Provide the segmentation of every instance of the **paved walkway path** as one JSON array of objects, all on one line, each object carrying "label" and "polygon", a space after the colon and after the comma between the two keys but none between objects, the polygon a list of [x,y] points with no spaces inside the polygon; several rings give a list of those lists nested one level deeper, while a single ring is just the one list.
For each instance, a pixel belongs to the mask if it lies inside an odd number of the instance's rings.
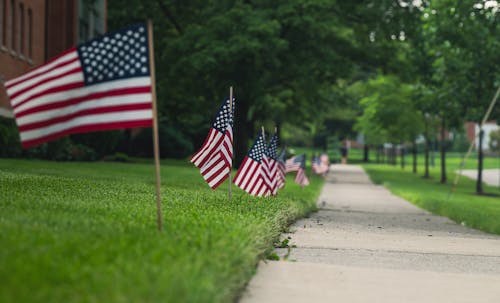
[{"label": "paved walkway path", "polygon": [[[494,186],[500,186],[500,169],[484,169],[482,179],[483,177],[483,182],[489,185]],[[462,175],[466,176],[475,180],[477,179],[477,170],[462,170]]]},{"label": "paved walkway path", "polygon": [[288,255],[288,261],[277,261],[261,262],[256,275],[250,283],[240,302],[245,303],[260,302],[382,302],[386,303],[421,302],[485,302],[500,303],[500,236],[490,235],[458,225],[448,219],[430,214],[393,195],[383,187],[372,184],[362,169],[358,166],[334,165],[318,201],[320,210],[309,218],[297,221],[291,228],[291,233],[282,235],[298,247],[290,249],[279,249],[278,254],[282,256]]}]

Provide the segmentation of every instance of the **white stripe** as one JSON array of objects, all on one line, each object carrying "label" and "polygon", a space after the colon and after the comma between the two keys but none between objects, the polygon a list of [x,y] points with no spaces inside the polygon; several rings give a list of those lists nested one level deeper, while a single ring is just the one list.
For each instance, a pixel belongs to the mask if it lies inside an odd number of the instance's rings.
[{"label": "white stripe", "polygon": [[46,65],[41,66],[19,77],[13,79],[6,82],[6,86],[8,86],[12,83],[17,82],[20,80],[26,79],[32,76],[33,74],[42,73],[48,70],[61,63],[68,61],[70,61],[77,57],[77,53],[76,50],[74,51],[69,53]]},{"label": "white stripe", "polygon": [[249,166],[250,165],[251,165],[253,161],[249,158],[247,158],[247,160],[244,165],[245,166],[240,167],[238,171],[237,176],[234,181],[235,184],[239,186],[240,186],[242,181],[243,181],[243,176],[247,170]]},{"label": "white stripe", "polygon": [[217,131],[216,131],[212,128],[210,128],[209,132],[207,135],[207,137],[203,144],[197,152],[192,156],[191,161],[194,164],[203,153],[204,150],[206,150],[210,144],[210,143],[213,139],[213,137],[217,135]]},{"label": "white stripe", "polygon": [[135,78],[111,81],[85,87],[55,93],[47,94],[31,100],[15,109],[14,112],[16,113],[41,105],[50,104],[72,99],[86,96],[93,93],[106,92],[116,89],[138,87],[145,87],[151,85],[151,80],[149,76],[145,77],[139,77]]},{"label": "white stripe", "polygon": [[[53,80],[35,87],[11,99],[11,102],[13,107],[22,102],[37,94],[50,89],[59,87],[65,85],[78,83],[82,83],[84,79],[83,78],[83,73],[77,72],[66,76],[62,78],[55,79]],[[14,110],[17,112],[17,109]],[[30,103],[32,102],[27,102]]]},{"label": "white stripe", "polygon": [[76,61],[70,64],[40,75],[27,81],[22,82],[12,87],[8,90],[9,95],[15,94],[17,92],[31,86],[36,84],[48,78],[63,74],[64,73],[68,72],[70,70],[80,67],[81,65],[79,61]]},{"label": "white stripe", "polygon": [[28,124],[36,122],[44,121],[55,118],[64,116],[88,109],[94,109],[118,105],[143,104],[151,103],[152,97],[151,93],[109,97],[88,101],[74,105],[69,105],[65,107],[46,111],[38,112],[21,117],[17,119],[18,126],[22,126]]},{"label": "white stripe", "polygon": [[223,178],[227,176],[229,171],[227,167],[221,172],[221,173],[209,183],[209,186],[212,187],[216,184]]},{"label": "white stripe", "polygon": [[262,179],[260,177],[260,166],[256,166],[258,167],[253,168],[250,175],[251,175],[251,177],[248,181],[244,186],[246,188],[249,190],[250,190],[254,183],[257,182],[258,179]]},{"label": "white stripe", "polygon": [[113,113],[97,114],[82,116],[71,120],[56,124],[50,126],[23,132],[20,133],[21,141],[33,140],[45,136],[70,129],[71,128],[79,126],[83,126],[93,124],[104,124],[116,122],[122,122],[152,119],[152,110],[144,110],[126,111]]},{"label": "white stripe", "polygon": [[259,190],[262,185],[263,181],[260,177],[259,179],[254,182],[256,184],[255,186],[250,193],[253,195],[258,195]]},{"label": "white stripe", "polygon": [[197,154],[197,159],[193,163],[197,166],[201,164],[201,162],[203,162],[205,158],[210,157],[216,152],[219,147],[220,146],[216,144],[220,139],[222,135],[219,131],[214,130],[216,133],[213,139],[204,146],[208,146],[198,155]]},{"label": "white stripe", "polygon": [[[224,162],[222,161],[220,161],[220,155],[218,154],[217,156],[213,157],[209,163],[201,169],[200,168],[201,173],[205,179],[206,180],[208,179],[222,167],[224,166]],[[214,167],[209,170],[208,169],[215,163],[217,163]]]},{"label": "white stripe", "polygon": [[250,179],[254,174],[253,173],[256,169],[256,165],[257,167],[258,163],[250,158],[247,159],[249,159],[247,165],[245,177],[240,182],[241,188],[246,188],[247,185]]}]

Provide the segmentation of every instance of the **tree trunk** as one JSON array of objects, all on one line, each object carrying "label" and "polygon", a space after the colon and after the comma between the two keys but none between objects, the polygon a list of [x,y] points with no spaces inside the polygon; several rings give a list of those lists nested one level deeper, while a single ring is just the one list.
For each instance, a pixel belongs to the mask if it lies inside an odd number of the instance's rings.
[{"label": "tree trunk", "polygon": [[249,105],[245,102],[239,102],[237,106],[234,131],[234,167],[237,169],[242,162],[248,151],[249,146],[248,145],[251,135],[252,137],[253,127],[252,122],[247,120],[247,114],[249,109]]},{"label": "tree trunk", "polygon": [[440,150],[441,156],[441,178],[440,182],[443,184],[447,184],[446,164],[446,147],[445,132],[446,122],[444,117],[442,117],[441,126]]},{"label": "tree trunk", "polygon": [[476,186],[476,193],[479,194],[483,194],[482,178],[483,162],[483,153],[482,146],[483,142],[484,132],[482,128],[482,125],[480,125],[479,139],[478,150],[478,172]]},{"label": "tree trunk", "polygon": [[376,147],[376,163],[379,164],[380,164],[380,148],[378,147]]},{"label": "tree trunk", "polygon": [[369,148],[368,144],[364,144],[364,157],[363,162],[367,163],[368,161],[369,163]]},{"label": "tree trunk", "polygon": [[397,163],[397,153],[396,146],[394,143],[392,146],[392,165],[394,165],[394,167]]},{"label": "tree trunk", "polygon": [[405,148],[402,144],[400,150],[401,156],[400,154],[401,160],[401,168],[404,169],[405,169]]},{"label": "tree trunk", "polygon": [[417,144],[416,140],[414,140],[413,145],[413,151],[412,149],[413,155],[413,173],[417,174]]},{"label": "tree trunk", "polygon": [[429,146],[428,131],[428,127],[426,122],[425,129],[425,171],[424,178],[428,178],[430,177],[429,172]]}]

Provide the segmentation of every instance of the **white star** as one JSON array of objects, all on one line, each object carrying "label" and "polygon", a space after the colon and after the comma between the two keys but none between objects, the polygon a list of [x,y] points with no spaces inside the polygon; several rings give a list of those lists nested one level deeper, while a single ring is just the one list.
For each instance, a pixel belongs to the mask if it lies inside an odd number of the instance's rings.
[{"label": "white star", "polygon": [[93,80],[93,78],[91,77],[89,77],[87,78],[88,82],[92,82]]}]

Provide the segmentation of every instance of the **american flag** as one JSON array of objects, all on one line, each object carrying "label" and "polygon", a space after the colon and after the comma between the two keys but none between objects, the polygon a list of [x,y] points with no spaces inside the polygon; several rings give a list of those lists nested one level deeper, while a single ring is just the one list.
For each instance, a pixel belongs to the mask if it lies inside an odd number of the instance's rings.
[{"label": "american flag", "polygon": [[286,169],[286,173],[296,171],[298,171],[302,162],[305,161],[305,155],[301,155],[299,156],[295,156],[287,160],[286,159],[285,165]]},{"label": "american flag", "polygon": [[74,133],[138,127],[148,127],[152,125],[152,106],[151,81],[149,65],[149,53],[147,29],[145,24],[136,24],[121,30],[109,33],[68,50],[47,63],[21,76],[6,82],[6,88],[20,133],[22,146],[26,148],[60,137]]},{"label": "american flag", "polygon": [[279,189],[284,188],[286,179],[286,169],[285,164],[286,154],[286,150],[284,147],[283,149],[277,160],[278,164],[277,177],[277,188]]},{"label": "american flag", "polygon": [[200,169],[200,173],[212,189],[216,188],[228,178],[232,166],[233,144],[233,131],[232,133],[235,106],[234,97],[231,105],[229,97],[221,106],[204,143],[197,153],[193,155],[191,162]]},{"label": "american flag", "polygon": [[240,188],[252,195],[257,196],[263,196],[267,193],[268,187],[264,180],[262,172],[262,158],[266,148],[262,133],[260,133],[257,137],[253,145],[244,159],[235,177],[234,182]]},{"label": "american flag", "polygon": [[268,186],[268,194],[275,196],[277,193],[278,188],[277,185],[277,172],[278,168],[277,159],[277,144],[278,138],[276,133],[271,138],[270,142],[268,147],[264,153],[262,160],[262,166],[265,180]]},{"label": "american flag", "polygon": [[308,179],[305,173],[305,155],[301,155],[303,156],[300,156],[301,161],[295,180],[295,182],[303,187],[308,185],[310,184]]},{"label": "american flag", "polygon": [[314,173],[319,175],[323,175],[328,172],[329,167],[328,164],[328,156],[325,154],[324,154],[320,156],[313,156],[312,161],[312,169]]}]

